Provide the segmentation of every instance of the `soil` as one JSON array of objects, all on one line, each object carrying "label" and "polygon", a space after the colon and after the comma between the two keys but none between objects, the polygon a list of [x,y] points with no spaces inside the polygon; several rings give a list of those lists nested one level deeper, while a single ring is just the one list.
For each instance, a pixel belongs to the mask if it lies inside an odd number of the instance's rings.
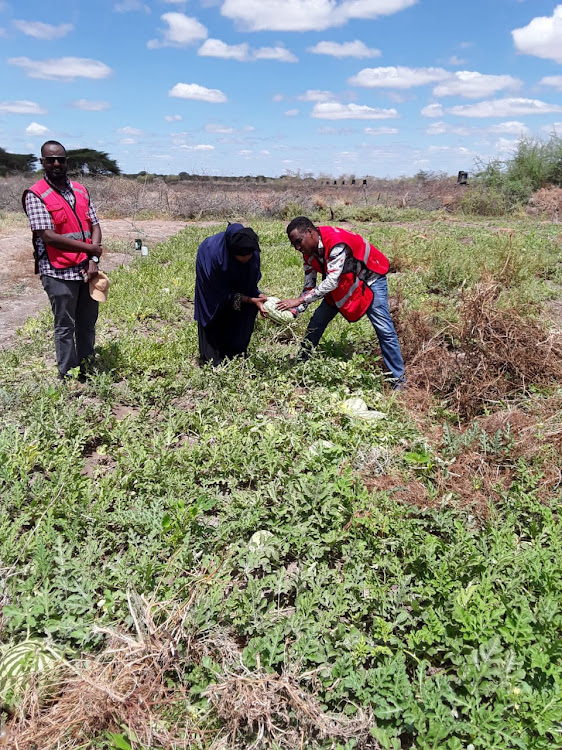
[{"label": "soil", "polygon": [[[18,328],[23,325],[29,316],[35,314],[49,304],[39,278],[34,273],[30,230],[26,225],[0,228],[0,349],[10,347],[13,343]],[[186,224],[181,221],[146,220],[133,222],[129,220],[102,220],[103,242],[105,251],[101,263],[102,270],[110,271],[120,266],[129,264],[131,260],[139,255],[135,248],[134,240],[139,237],[147,246],[151,247],[178,233]]]}]

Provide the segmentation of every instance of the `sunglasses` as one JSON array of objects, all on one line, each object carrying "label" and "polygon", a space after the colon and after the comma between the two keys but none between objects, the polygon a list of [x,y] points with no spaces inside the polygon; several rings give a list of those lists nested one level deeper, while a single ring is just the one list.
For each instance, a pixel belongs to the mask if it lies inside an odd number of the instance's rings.
[{"label": "sunglasses", "polygon": [[57,162],[62,165],[66,164],[67,158],[66,156],[45,156],[47,157],[42,157],[42,160],[46,163],[50,165],[54,165],[56,161]]}]

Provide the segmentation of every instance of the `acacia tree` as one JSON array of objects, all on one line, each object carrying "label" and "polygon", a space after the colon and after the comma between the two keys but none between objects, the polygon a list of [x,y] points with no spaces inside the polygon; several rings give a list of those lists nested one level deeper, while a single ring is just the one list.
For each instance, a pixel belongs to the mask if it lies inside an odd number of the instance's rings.
[{"label": "acacia tree", "polygon": [[120,175],[121,171],[116,161],[110,158],[107,153],[91,149],[82,148],[67,150],[68,173],[72,175],[79,175],[88,174],[96,176],[105,175]]},{"label": "acacia tree", "polygon": [[37,159],[33,154],[16,154],[7,152],[6,150],[0,147],[0,176],[5,176],[9,174],[26,173],[32,172],[34,170]]}]

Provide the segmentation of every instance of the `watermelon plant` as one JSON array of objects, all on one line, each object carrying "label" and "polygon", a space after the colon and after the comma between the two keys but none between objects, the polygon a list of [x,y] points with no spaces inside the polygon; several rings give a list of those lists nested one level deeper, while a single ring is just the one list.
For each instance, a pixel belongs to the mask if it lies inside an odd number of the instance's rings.
[{"label": "watermelon plant", "polygon": [[[0,639],[4,644],[0,673],[2,704],[13,706],[20,679],[59,661],[58,648],[85,655],[110,675],[112,636],[128,639],[131,655],[123,664],[137,665],[161,635],[166,645],[150,654],[150,679],[131,681],[130,693],[77,739],[48,715],[67,694],[64,683],[38,719],[60,729],[51,746],[158,748],[267,745],[271,747],[549,750],[562,744],[562,540],[559,465],[562,395],[558,384],[534,386],[466,421],[436,388],[397,395],[386,387],[370,323],[333,320],[314,356],[305,364],[296,359],[309,314],[294,319],[291,339],[269,336],[269,322],[258,320],[248,356],[213,367],[197,365],[197,332],[192,317],[194,254],[209,228],[188,227],[136,265],[112,273],[112,294],[100,317],[97,367],[85,384],[57,382],[47,313],[27,324],[16,348],[0,353]],[[557,227],[514,223],[513,252],[525,255],[525,274],[506,263],[505,242],[492,223],[464,227],[442,221],[421,228],[373,224],[360,230],[400,264],[400,275],[390,276],[391,295],[401,299],[400,315],[431,314],[437,323],[455,322],[460,297],[490,272],[502,277],[502,304],[515,301],[530,314],[554,295],[561,278]],[[291,297],[302,283],[302,262],[289,245],[280,222],[254,222],[262,248],[263,291]],[[167,700],[151,702],[145,738],[133,717],[149,711],[138,692],[148,684],[164,686]],[[10,738],[31,730],[16,715],[7,721]],[[152,607],[144,621],[131,605],[135,593]],[[197,726],[182,745],[176,729]],[[268,718],[286,734],[268,734]]]}]

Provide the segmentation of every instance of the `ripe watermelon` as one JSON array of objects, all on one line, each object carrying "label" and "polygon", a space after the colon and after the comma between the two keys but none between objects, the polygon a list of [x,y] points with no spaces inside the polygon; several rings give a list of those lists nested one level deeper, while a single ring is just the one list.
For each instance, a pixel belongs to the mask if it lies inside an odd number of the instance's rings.
[{"label": "ripe watermelon", "polygon": [[276,309],[276,305],[280,300],[276,297],[269,297],[267,301],[264,304],[264,308],[268,314],[268,317],[277,323],[282,324],[293,322],[295,320],[295,316],[289,311],[281,311]]},{"label": "ripe watermelon", "polygon": [[10,710],[14,708],[22,696],[31,677],[38,675],[38,685],[45,691],[49,686],[48,676],[61,662],[64,656],[59,649],[46,641],[41,639],[32,638],[7,648],[4,652],[0,661],[0,705]]}]

